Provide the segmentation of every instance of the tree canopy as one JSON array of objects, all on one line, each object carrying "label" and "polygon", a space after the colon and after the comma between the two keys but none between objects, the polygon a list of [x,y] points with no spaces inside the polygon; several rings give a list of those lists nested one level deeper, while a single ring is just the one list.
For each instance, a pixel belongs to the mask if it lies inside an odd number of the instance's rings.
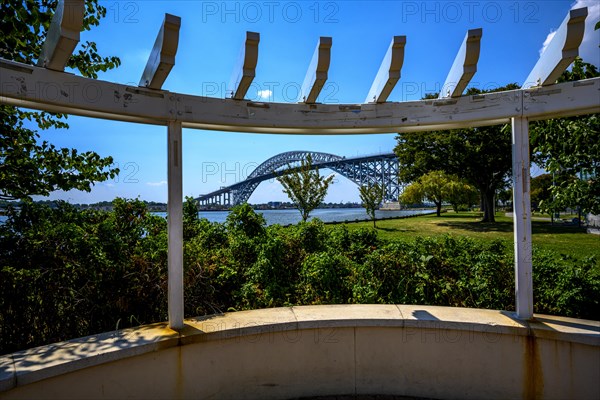
[{"label": "tree canopy", "polygon": [[[26,111],[10,106],[1,105],[0,110],[0,199],[22,199],[34,195],[46,195],[55,190],[66,190],[75,189],[89,191],[94,182],[114,177],[119,171],[115,168],[111,168],[113,161],[111,157],[101,157],[93,152],[79,153],[76,149],[57,148],[45,141],[41,142],[39,134],[24,124],[28,120],[36,123],[39,129],[60,128],[67,128],[66,115],[53,113]],[[58,2],[54,0],[40,2],[31,0],[4,0],[0,5],[0,13],[4,16],[0,21],[0,57],[32,65],[39,58],[51,19]],[[121,61],[116,57],[103,57],[98,53],[96,42],[87,41],[80,44],[68,62],[67,67],[77,70],[81,75],[91,78],[97,78],[99,72],[118,67]],[[84,31],[99,25],[100,21],[106,14],[106,8],[100,5],[98,0],[87,0],[83,26]]]},{"label": "tree canopy", "polygon": [[553,178],[551,174],[545,173],[532,178],[531,177],[530,190],[531,208],[534,210],[538,210],[544,207],[545,204],[552,199],[552,195],[551,191],[553,184]]},{"label": "tree canopy", "polygon": [[[495,221],[494,212],[494,196],[497,190],[504,186],[511,169],[511,136],[509,131],[501,125],[493,126],[417,133],[411,132],[399,133],[397,137],[397,145],[394,150],[399,159],[399,177],[402,182],[409,183],[416,181],[420,177],[432,171],[443,171],[448,174],[455,175],[469,183],[479,191],[482,200],[484,212],[483,221],[491,222]],[[510,84],[491,91],[515,90],[519,87],[515,84]],[[478,94],[488,92],[474,88],[466,90],[468,95]]]},{"label": "tree canopy", "polygon": [[[536,121],[531,124],[531,141],[533,152],[533,160],[553,176],[553,184],[550,190],[551,194],[541,205],[544,211],[548,211],[569,208],[579,208],[584,212],[590,212],[594,214],[600,214],[600,125],[599,114],[587,115],[565,118]],[[558,82],[580,80],[600,76],[595,66],[577,58],[571,69],[564,72]]]},{"label": "tree canopy", "polygon": [[334,175],[326,177],[321,176],[318,169],[312,169],[312,158],[309,153],[306,159],[301,161],[301,165],[295,168],[291,168],[281,175],[277,176],[277,180],[283,185],[283,192],[287,194],[301,214],[303,221],[307,220],[311,212],[321,204],[325,197],[329,186],[332,182]]},{"label": "tree canopy", "polygon": [[413,204],[420,203],[424,200],[432,202],[436,205],[436,213],[438,217],[441,215],[442,202],[448,202],[452,204],[454,210],[457,211],[460,205],[470,206],[473,201],[473,193],[476,193],[472,187],[454,175],[447,174],[443,171],[432,171],[417,179],[415,182],[406,187],[399,200],[405,204]]}]

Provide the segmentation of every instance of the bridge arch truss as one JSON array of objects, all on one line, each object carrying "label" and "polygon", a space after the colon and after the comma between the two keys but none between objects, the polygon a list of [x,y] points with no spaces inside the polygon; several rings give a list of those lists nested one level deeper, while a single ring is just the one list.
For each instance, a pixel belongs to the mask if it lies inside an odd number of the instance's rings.
[{"label": "bridge arch truss", "polygon": [[395,154],[391,153],[349,158],[327,153],[307,151],[290,151],[273,156],[258,166],[245,180],[201,196],[196,199],[201,206],[207,206],[216,205],[230,207],[247,202],[260,183],[266,180],[273,179],[278,175],[298,165],[310,155],[313,169],[330,169],[352,181],[359,186],[377,184],[381,185],[385,189],[384,202],[397,201],[401,191],[401,186],[398,180],[398,161]]}]

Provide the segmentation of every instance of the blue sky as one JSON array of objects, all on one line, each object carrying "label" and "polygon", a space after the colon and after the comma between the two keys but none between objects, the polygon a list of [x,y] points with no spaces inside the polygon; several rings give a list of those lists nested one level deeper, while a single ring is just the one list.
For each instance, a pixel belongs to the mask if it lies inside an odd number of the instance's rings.
[{"label": "blue sky", "polygon": [[[324,103],[363,103],[393,35],[406,35],[405,59],[400,81],[387,101],[417,100],[427,93],[438,91],[444,81],[467,29],[484,28],[478,70],[470,86],[490,88],[513,82],[521,84],[535,64],[543,46],[562,22],[571,7],[591,6],[581,53],[585,61],[600,65],[600,31],[593,31],[593,24],[600,19],[600,4],[596,1],[443,1],[141,1],[101,1],[108,11],[100,26],[81,35],[81,41],[96,40],[100,54],[120,56],[122,66],[99,76],[104,80],[137,85],[166,12],[182,17],[179,47],[175,66],[162,88],[176,92],[223,97],[248,30],[261,33],[256,77],[247,97],[260,101],[296,102],[297,91],[303,80],[319,36],[333,36],[329,80],[318,100]],[[347,157],[393,151],[395,134],[334,136],[267,135],[190,130],[185,129],[183,135],[184,195],[196,196],[236,182],[250,173],[255,166],[278,153],[294,150],[324,151]],[[40,132],[43,139],[61,147],[74,147],[82,151],[93,150],[104,156],[111,155],[122,170],[119,178],[96,184],[91,193],[74,191],[53,193],[50,198],[89,203],[121,197],[167,202],[166,128],[70,116],[71,130]],[[325,201],[358,201],[357,186],[339,176]],[[287,199],[276,182],[263,182],[249,200],[255,203]]]}]

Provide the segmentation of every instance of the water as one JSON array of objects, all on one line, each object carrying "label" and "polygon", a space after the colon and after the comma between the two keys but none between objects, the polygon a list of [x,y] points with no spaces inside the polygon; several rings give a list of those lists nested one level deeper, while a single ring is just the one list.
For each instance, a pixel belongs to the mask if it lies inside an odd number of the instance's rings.
[{"label": "water", "polygon": [[[317,209],[312,211],[309,219],[318,218],[324,222],[342,222],[346,221],[353,222],[356,220],[369,220],[369,217],[363,208],[338,208],[336,209]],[[278,224],[282,225],[295,224],[301,221],[300,211],[293,209],[284,209],[282,210],[256,210],[256,212],[263,215],[268,225]],[[376,210],[376,219],[431,213],[432,210],[412,210],[390,211],[382,211]],[[224,223],[230,211],[202,211],[198,214],[201,218],[205,218],[212,222]],[[167,212],[157,212],[156,214],[166,218]]]},{"label": "water", "polygon": [[[363,208],[339,208],[337,209],[316,209],[311,214],[311,218],[318,218],[325,222],[342,222],[346,221],[353,222],[356,220],[369,220],[368,216]],[[301,220],[300,212],[295,209],[285,209],[283,210],[257,210],[257,213],[263,214],[268,225],[278,224],[282,225],[295,224]],[[422,214],[431,212],[431,210],[412,210],[390,211],[382,211],[376,210],[376,219]],[[212,222],[224,223],[230,211],[203,211],[199,213],[201,218],[205,218]],[[0,214],[0,224],[4,223],[8,217]],[[167,212],[157,212],[153,214],[166,217]]]}]

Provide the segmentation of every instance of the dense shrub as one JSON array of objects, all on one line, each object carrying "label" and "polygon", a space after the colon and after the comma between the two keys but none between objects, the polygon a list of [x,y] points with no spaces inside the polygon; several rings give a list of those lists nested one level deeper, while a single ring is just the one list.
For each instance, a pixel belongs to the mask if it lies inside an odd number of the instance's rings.
[{"label": "dense shrub", "polygon": [[145,205],[138,201],[126,201],[118,199],[114,204],[114,212],[79,211],[66,203],[59,202],[56,208],[23,202],[20,211],[9,210],[8,221],[0,227],[0,348],[4,352],[103,331],[113,330],[117,327],[148,322],[166,318],[166,225],[164,219],[148,214]]},{"label": "dense shrub", "polygon": [[[233,209],[224,225],[199,218],[194,205],[189,198],[184,207],[184,260],[185,314],[189,317],[232,310],[305,304],[360,303],[398,303],[440,305],[512,310],[514,306],[514,265],[512,249],[501,242],[482,242],[463,237],[416,238],[412,241],[385,241],[379,238],[376,230],[366,228],[351,230],[344,225],[328,226],[317,220],[288,227],[266,226],[264,218],[246,205]],[[20,210],[9,210],[8,221],[0,227],[0,353],[133,325],[166,320],[167,244],[166,219],[148,213],[141,201],[117,199],[112,212],[80,211],[63,202],[53,207],[25,202]],[[599,320],[600,266],[594,258],[579,261],[534,248],[534,307],[536,312]]]},{"label": "dense shrub", "polygon": [[347,281],[353,266],[351,261],[343,254],[331,252],[318,252],[309,255],[305,258],[301,268],[298,284],[298,303],[303,304],[341,304],[350,302],[351,293],[350,286]]},{"label": "dense shrub", "polygon": [[546,251],[534,251],[533,266],[534,302],[536,312],[557,315],[570,316],[596,320],[600,320],[600,270],[598,260],[592,257],[578,261],[568,256],[557,257],[554,253]]}]

